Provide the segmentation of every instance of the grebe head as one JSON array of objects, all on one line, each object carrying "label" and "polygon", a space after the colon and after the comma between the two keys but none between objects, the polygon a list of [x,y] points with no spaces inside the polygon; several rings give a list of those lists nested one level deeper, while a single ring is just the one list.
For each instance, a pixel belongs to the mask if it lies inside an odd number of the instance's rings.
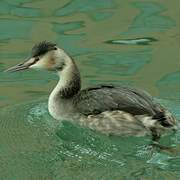
[{"label": "grebe head", "polygon": [[40,42],[40,43],[35,45],[32,49],[31,56],[25,61],[21,63],[7,69],[6,72],[14,72],[23,70],[28,69],[43,69],[51,71],[62,71],[63,68],[67,62],[66,62],[68,58],[67,54],[61,49],[56,46],[56,44],[50,42],[44,41]]}]

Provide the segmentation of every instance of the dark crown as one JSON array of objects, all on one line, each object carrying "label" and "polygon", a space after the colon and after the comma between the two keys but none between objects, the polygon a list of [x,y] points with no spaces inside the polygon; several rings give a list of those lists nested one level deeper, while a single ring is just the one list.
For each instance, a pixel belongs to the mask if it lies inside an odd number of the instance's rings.
[{"label": "dark crown", "polygon": [[34,57],[42,55],[49,51],[57,49],[55,48],[56,44],[51,42],[45,41],[43,41],[39,43],[33,46],[35,47],[32,48],[32,52],[31,53],[32,57]]}]

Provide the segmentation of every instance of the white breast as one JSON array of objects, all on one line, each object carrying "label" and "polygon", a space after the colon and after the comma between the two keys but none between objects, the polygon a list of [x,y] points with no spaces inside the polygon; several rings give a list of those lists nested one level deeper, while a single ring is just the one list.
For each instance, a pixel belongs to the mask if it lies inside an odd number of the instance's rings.
[{"label": "white breast", "polygon": [[61,82],[58,82],[58,83],[51,93],[49,97],[48,104],[48,109],[51,116],[55,119],[60,120],[65,118],[69,116],[71,112],[72,106],[72,104],[71,99],[65,99],[61,98],[59,93],[61,86]]}]

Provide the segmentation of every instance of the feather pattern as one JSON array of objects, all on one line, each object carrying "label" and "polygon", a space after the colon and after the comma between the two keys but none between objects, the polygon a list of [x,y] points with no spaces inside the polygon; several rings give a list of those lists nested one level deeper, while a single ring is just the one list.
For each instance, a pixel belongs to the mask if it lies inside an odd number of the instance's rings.
[{"label": "feather pattern", "polygon": [[105,111],[121,110],[122,111],[129,113],[133,115],[143,115],[154,116],[158,113],[162,112],[162,108],[159,104],[154,102],[153,98],[147,93],[141,90],[124,86],[120,87],[102,85],[100,86],[85,89],[80,91],[74,98],[73,102],[75,106],[77,111],[85,115],[93,115],[101,113]]}]

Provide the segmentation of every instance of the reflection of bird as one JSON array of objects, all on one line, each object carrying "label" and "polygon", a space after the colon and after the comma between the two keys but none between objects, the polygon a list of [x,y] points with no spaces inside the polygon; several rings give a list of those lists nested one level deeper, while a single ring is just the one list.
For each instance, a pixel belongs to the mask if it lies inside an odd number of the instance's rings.
[{"label": "reflection of bird", "polygon": [[111,85],[101,85],[81,90],[81,83],[79,71],[73,59],[53,43],[43,41],[33,47],[31,58],[26,61],[8,69],[11,72],[23,70],[31,68],[38,69],[45,69],[51,71],[55,71],[59,75],[60,79],[56,86],[50,95],[49,99],[48,108],[51,115],[56,119],[65,119],[74,122],[76,122],[84,126],[107,134],[118,135],[134,135],[138,136],[148,134],[152,135],[153,140],[158,140],[163,131],[174,129],[175,123],[174,117],[163,107],[159,104],[155,102],[151,96],[145,92],[137,89],[126,87],[115,87]]}]

